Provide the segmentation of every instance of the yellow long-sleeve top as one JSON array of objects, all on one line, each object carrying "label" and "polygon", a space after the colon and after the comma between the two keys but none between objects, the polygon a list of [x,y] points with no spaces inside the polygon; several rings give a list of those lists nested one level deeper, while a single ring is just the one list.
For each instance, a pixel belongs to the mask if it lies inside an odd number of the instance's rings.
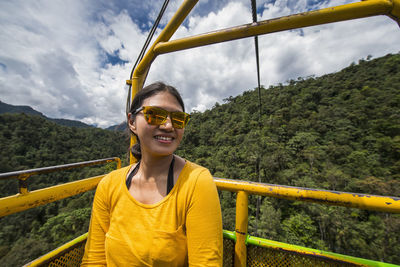
[{"label": "yellow long-sleeve top", "polygon": [[216,186],[210,173],[207,169],[187,161],[177,181],[170,193],[159,202],[155,204],[143,204],[134,199],[127,189],[125,182],[130,166],[112,172],[101,180],[95,194],[88,238],[81,266],[93,265],[103,266],[222,266],[222,219],[220,205]]}]

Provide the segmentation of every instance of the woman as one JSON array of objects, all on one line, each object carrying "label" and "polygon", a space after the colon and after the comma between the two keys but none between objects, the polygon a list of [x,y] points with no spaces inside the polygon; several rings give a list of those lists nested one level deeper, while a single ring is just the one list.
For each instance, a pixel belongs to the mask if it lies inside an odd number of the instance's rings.
[{"label": "woman", "polygon": [[222,266],[222,223],[220,205],[216,187],[208,170],[173,154],[181,142],[185,127],[190,117],[184,110],[184,105],[181,97],[175,88],[161,83],[154,83],[139,91],[133,100],[128,117],[128,126],[139,142],[132,148],[133,155],[138,159],[138,163],[112,172],[101,180],[97,188],[94,200],[88,238],[85,249],[82,265],[137,266]]}]

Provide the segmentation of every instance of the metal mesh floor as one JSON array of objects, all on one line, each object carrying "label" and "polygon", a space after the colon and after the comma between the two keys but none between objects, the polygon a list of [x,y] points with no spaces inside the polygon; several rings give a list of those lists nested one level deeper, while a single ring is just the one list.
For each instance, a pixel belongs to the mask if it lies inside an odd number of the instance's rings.
[{"label": "metal mesh floor", "polygon": [[[325,258],[280,250],[273,249],[249,245],[247,248],[247,266],[252,267],[265,266],[278,267],[310,266],[314,267],[323,266],[335,267],[344,266],[360,266],[351,263],[336,261]],[[70,267],[80,266],[81,261],[84,253],[85,241],[82,241],[67,251],[62,252],[52,259],[42,264],[41,266]],[[224,252],[223,257],[223,267],[234,267],[234,254],[235,244],[233,240],[224,238],[223,243]]]},{"label": "metal mesh floor", "polygon": [[299,253],[294,253],[286,251],[267,248],[250,245],[247,248],[247,266],[255,266],[253,267],[264,266],[279,267],[310,266],[314,267],[321,266],[338,267],[345,266],[343,267],[352,266],[360,266],[354,264],[333,260],[326,258],[315,256],[307,255]]},{"label": "metal mesh floor", "polygon": [[62,253],[61,253],[54,258],[42,265],[40,266],[63,267],[71,267],[80,266],[81,261],[83,256],[86,242],[86,240],[67,250]]},{"label": "metal mesh floor", "polygon": [[232,240],[224,238],[223,243],[223,266],[226,267],[233,267],[234,265],[234,256],[235,242]]}]

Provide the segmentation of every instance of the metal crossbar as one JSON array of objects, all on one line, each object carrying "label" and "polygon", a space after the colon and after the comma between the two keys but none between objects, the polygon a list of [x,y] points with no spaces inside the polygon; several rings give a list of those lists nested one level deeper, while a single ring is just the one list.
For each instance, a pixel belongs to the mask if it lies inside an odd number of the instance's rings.
[{"label": "metal crossbar", "polygon": [[17,179],[20,181],[19,186],[19,194],[2,198],[0,198],[0,218],[11,214],[29,209],[72,196],[91,190],[95,189],[99,182],[105,175],[97,176],[77,181],[54,186],[29,192],[27,186],[27,180],[30,176],[35,175],[48,173],[77,168],[90,166],[112,162],[117,162],[117,168],[121,168],[121,160],[116,157],[112,158],[109,158],[62,165],[33,169],[0,174],[0,179]]},{"label": "metal crossbar", "polygon": [[[350,4],[297,14],[279,18],[252,23],[190,37],[169,41],[172,36],[199,0],[185,0],[138,65],[131,78],[127,83],[132,86],[132,98],[143,86],[152,62],[158,55],[191,48],[281,31],[354,19],[380,15],[386,15],[399,23],[400,13],[400,0],[368,0]],[[243,266],[250,264],[254,266],[265,266],[257,260],[257,264],[249,263],[254,261],[253,250],[253,244],[247,248],[246,243],[252,240],[247,233],[248,199],[248,193],[295,200],[316,202],[326,204],[400,213],[399,198],[377,196],[322,190],[263,184],[258,184],[246,182],[240,183],[234,180],[222,179],[215,179],[218,189],[237,192],[237,203],[236,224],[234,238],[231,233],[224,233],[226,237],[236,240],[232,256],[226,265]],[[58,193],[62,198],[83,192],[78,190],[73,193],[77,186],[87,184],[83,190],[92,190],[102,177],[96,177],[89,181],[81,180],[69,186],[71,190],[67,193]],[[4,203],[12,204],[17,202],[20,196],[14,197],[11,201],[6,198],[0,199],[0,217],[20,210],[15,206],[7,208],[9,213],[2,211]],[[360,263],[355,265],[383,266],[387,264],[370,261],[369,263]],[[264,240],[254,240],[257,244],[269,249],[274,245],[268,246]],[[22,187],[21,195],[28,195],[33,196],[36,191],[29,193]],[[42,197],[38,194],[35,199],[25,198],[28,202],[36,201]],[[272,263],[267,266],[284,266],[277,263]],[[46,203],[56,200],[52,198],[47,198]],[[224,242],[224,247],[232,243]],[[272,256],[262,256],[261,259],[268,258]],[[280,258],[285,257],[277,255],[272,257]],[[354,260],[344,261],[350,264]],[[21,176],[20,181],[24,181],[24,176]],[[136,142],[133,137],[131,143]],[[286,266],[293,266],[290,262]],[[134,160],[131,155],[131,164]],[[269,255],[263,252],[258,254]],[[48,190],[44,195],[49,195]],[[58,190],[54,187],[49,189]],[[21,202],[17,206],[22,206]]]},{"label": "metal crossbar", "polygon": [[[394,266],[394,265],[328,252],[283,243],[256,237],[249,236],[247,231],[248,221],[248,195],[250,194],[267,196],[302,201],[311,201],[324,204],[339,206],[341,202],[345,206],[384,211],[395,213],[400,213],[400,198],[392,197],[386,197],[363,194],[346,193],[342,192],[294,187],[248,182],[228,179],[214,178],[218,189],[237,192],[236,209],[236,219],[235,232],[228,231],[224,230],[224,266],[307,266],[311,265],[320,266]],[[28,264],[27,266],[80,266],[72,264],[80,261],[83,255],[84,245],[86,241],[87,234],[86,234]],[[387,199],[392,199],[395,204],[388,209],[383,208]],[[327,201],[327,195],[333,195],[337,197],[337,201]],[[360,207],[360,198],[367,201]],[[67,265],[63,265],[67,260],[71,262]]]}]

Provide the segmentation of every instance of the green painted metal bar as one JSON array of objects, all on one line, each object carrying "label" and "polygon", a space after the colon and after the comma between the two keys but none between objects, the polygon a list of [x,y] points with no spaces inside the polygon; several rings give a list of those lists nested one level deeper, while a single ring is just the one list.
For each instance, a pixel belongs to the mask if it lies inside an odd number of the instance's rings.
[{"label": "green painted metal bar", "polygon": [[389,267],[400,266],[393,264],[375,261],[361,258],[350,256],[314,249],[284,243],[252,236],[248,236],[247,240],[247,244],[284,251],[293,252],[297,254],[302,254],[311,256],[331,259],[336,261],[340,261],[354,263],[360,265],[366,266],[381,267]]},{"label": "green painted metal bar", "polygon": [[[398,265],[387,263],[370,260],[336,253],[319,250],[290,244],[275,241],[248,235],[246,241],[246,245],[252,245],[260,247],[268,248],[276,250],[292,252],[313,256],[335,260],[354,263],[360,265],[378,267],[391,267],[400,266]],[[223,236],[224,238],[232,240],[236,242],[236,236],[235,231],[223,230]]]},{"label": "green painted metal bar", "polygon": [[223,230],[223,238],[229,239],[235,241],[236,243],[236,236],[235,232],[227,230]]}]

